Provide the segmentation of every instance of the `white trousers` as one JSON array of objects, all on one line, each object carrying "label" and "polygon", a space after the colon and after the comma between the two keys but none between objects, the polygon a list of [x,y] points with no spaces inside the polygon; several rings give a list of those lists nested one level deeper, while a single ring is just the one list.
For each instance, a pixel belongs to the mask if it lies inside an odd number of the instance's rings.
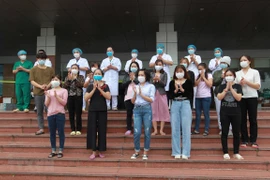
[{"label": "white trousers", "polygon": [[82,109],[85,109],[86,107],[86,102],[84,98],[86,92],[86,88],[83,88],[83,104]]},{"label": "white trousers", "polygon": [[[111,101],[112,99],[112,108],[117,108],[118,102],[117,96],[112,96]],[[107,106],[107,107],[111,107],[110,104],[110,100],[106,100]]]}]

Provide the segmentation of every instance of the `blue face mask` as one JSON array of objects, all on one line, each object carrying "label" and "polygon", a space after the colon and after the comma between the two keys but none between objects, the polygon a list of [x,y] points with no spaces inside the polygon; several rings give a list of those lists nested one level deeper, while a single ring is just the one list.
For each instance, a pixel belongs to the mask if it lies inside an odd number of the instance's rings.
[{"label": "blue face mask", "polygon": [[108,58],[109,57],[113,56],[113,52],[109,51],[107,53]]},{"label": "blue face mask", "polygon": [[223,69],[227,68],[228,66],[228,65],[223,63],[219,65],[221,66],[220,67]]},{"label": "blue face mask", "polygon": [[187,63],[183,63],[180,65],[183,65],[186,69],[187,67]]},{"label": "blue face mask", "polygon": [[102,80],[102,75],[94,75],[93,78],[94,80],[98,81]]},{"label": "blue face mask", "polygon": [[195,50],[191,49],[187,51],[189,52],[188,53],[191,55],[195,53]]},{"label": "blue face mask", "polygon": [[159,55],[163,53],[163,49],[157,49],[157,54],[159,54]]},{"label": "blue face mask", "polygon": [[45,64],[45,60],[39,60],[38,64],[39,62],[39,65],[43,66]]},{"label": "blue face mask", "polygon": [[220,58],[221,57],[221,53],[216,53],[214,54],[216,58]]},{"label": "blue face mask", "polygon": [[131,66],[130,71],[134,73],[137,72],[138,69],[133,67],[132,68]]}]

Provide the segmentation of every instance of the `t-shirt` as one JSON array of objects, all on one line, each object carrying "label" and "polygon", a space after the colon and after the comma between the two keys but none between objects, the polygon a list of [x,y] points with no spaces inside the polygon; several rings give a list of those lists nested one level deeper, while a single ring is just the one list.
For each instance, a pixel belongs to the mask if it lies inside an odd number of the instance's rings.
[{"label": "t-shirt", "polygon": [[[107,106],[105,97],[102,95],[98,89],[96,89],[90,100],[89,111],[107,111]],[[102,87],[103,91],[106,92],[110,92],[109,86],[106,84],[105,83]],[[93,84],[92,84],[90,85],[89,85],[87,89],[87,93],[90,93],[93,89]]]},{"label": "t-shirt", "polygon": [[[39,84],[41,85],[45,84],[48,85],[51,81],[51,80],[54,75],[54,70],[52,68],[48,67],[44,68],[46,69],[39,68],[39,66],[35,66],[35,67],[31,69],[30,74],[29,81],[34,81]],[[44,95],[44,90],[37,87],[36,86],[33,90],[34,95],[38,95],[39,96]]]},{"label": "t-shirt", "polygon": [[[16,78],[15,83],[18,84],[30,83],[29,80],[29,73],[22,70],[19,70],[16,74]],[[14,64],[13,69],[14,70],[16,70],[17,67],[21,66],[26,69],[30,69],[29,70],[33,68],[33,63],[30,61],[27,60],[22,63],[21,61],[18,61]]]},{"label": "t-shirt", "polygon": [[[198,85],[197,88],[196,96],[194,97],[199,98],[204,98],[211,97],[211,87],[207,86],[207,84],[205,83],[206,82],[201,80]],[[213,78],[211,74],[208,74],[207,80],[208,78],[208,80]]]},{"label": "t-shirt", "polygon": [[[240,103],[239,101],[236,101],[231,92],[232,91],[228,91],[225,96],[221,101],[221,106],[220,113],[226,114],[235,115],[241,114],[241,110]],[[238,94],[242,94],[242,89],[241,85],[237,84],[233,84],[232,86],[233,88],[237,93]],[[219,88],[219,93],[222,93],[224,89],[225,89],[227,85],[225,84],[221,84]]]},{"label": "t-shirt", "polygon": [[[59,113],[65,114],[65,107],[64,109],[66,102],[67,104],[68,94],[68,93],[66,89],[62,88],[58,89],[52,89],[47,91],[50,95],[50,101],[51,99],[49,106],[48,104],[48,109],[47,116],[55,115]],[[56,93],[58,96],[59,97],[63,100],[64,104],[65,105],[60,104],[59,102],[54,95],[54,91],[56,91]]]}]

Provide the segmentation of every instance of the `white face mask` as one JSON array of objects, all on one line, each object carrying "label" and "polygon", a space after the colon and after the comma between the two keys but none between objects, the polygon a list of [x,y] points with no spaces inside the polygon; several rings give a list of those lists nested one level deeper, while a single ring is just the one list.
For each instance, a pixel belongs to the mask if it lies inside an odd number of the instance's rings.
[{"label": "white face mask", "polygon": [[145,77],[143,76],[138,76],[138,80],[140,83],[144,83],[145,81]]},{"label": "white face mask", "polygon": [[81,57],[80,56],[80,54],[78,53],[74,53],[74,57],[77,58]]},{"label": "white face mask", "polygon": [[76,69],[71,69],[71,73],[74,74],[78,74],[78,70]]},{"label": "white face mask", "polygon": [[96,67],[92,67],[91,70],[93,73],[97,68]]},{"label": "white face mask", "polygon": [[157,71],[161,71],[159,70],[163,69],[163,67],[158,65],[155,65],[155,70]]},{"label": "white face mask", "polygon": [[176,73],[176,77],[179,79],[183,78],[185,74],[184,72],[178,72],[180,73]]},{"label": "white face mask", "polygon": [[26,60],[26,55],[22,55],[18,57],[23,61]]},{"label": "white face mask", "polygon": [[226,76],[225,79],[227,82],[233,82],[235,78],[233,77],[235,76]]},{"label": "white face mask", "polygon": [[131,54],[132,58],[137,58],[138,54],[134,53]]},{"label": "white face mask", "polygon": [[249,65],[248,61],[242,61],[241,63],[240,61],[240,66],[243,68],[245,68],[249,66]]},{"label": "white face mask", "polygon": [[52,80],[54,81],[51,81],[51,87],[54,88],[59,87],[60,86],[60,82],[56,80]]}]

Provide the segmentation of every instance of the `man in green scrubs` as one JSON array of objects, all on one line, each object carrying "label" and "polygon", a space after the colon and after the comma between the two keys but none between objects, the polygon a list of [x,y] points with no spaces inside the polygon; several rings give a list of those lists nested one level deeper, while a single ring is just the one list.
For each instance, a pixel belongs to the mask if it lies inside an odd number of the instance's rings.
[{"label": "man in green scrubs", "polygon": [[13,112],[23,111],[25,112],[29,112],[30,96],[30,88],[29,75],[30,69],[34,68],[33,67],[33,63],[30,61],[26,60],[26,58],[27,52],[23,50],[20,50],[17,54],[20,60],[15,63],[13,67],[13,74],[17,75],[16,76],[15,86],[15,90],[17,102],[17,109],[13,110]]}]

